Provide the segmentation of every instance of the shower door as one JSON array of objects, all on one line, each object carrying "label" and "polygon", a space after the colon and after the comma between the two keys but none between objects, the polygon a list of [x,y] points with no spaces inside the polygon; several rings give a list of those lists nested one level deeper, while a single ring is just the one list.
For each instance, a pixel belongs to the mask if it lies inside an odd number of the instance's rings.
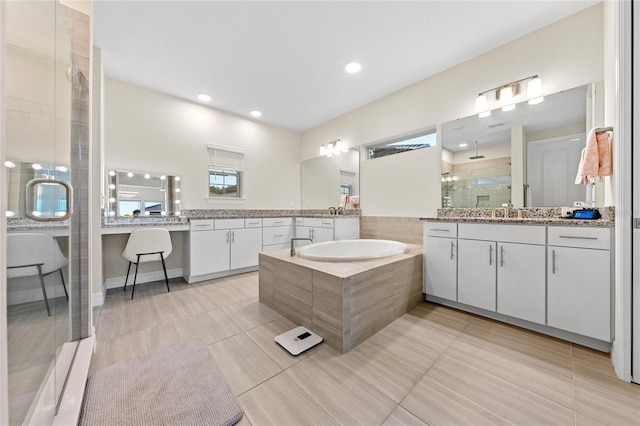
[{"label": "shower door", "polygon": [[43,277],[44,289],[37,276],[6,279],[8,378],[8,424],[50,424],[55,416],[79,340],[89,334],[90,309],[88,301],[87,255],[89,134],[88,53],[84,64],[72,46],[71,36],[80,37],[84,23],[88,34],[89,18],[52,0],[5,2],[2,19],[5,30],[3,91],[4,119],[3,159],[6,181],[2,183],[2,195],[6,201],[7,234],[34,232],[51,235],[69,263],[58,272]]}]

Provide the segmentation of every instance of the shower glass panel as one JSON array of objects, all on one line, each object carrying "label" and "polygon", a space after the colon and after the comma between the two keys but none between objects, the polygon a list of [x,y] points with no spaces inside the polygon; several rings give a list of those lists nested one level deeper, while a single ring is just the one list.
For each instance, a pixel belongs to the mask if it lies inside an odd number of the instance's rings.
[{"label": "shower glass panel", "polygon": [[[30,195],[25,182],[2,189],[3,196],[17,199],[17,211],[26,213],[6,216],[8,234],[31,232],[51,235],[69,262],[61,271],[44,276],[44,290],[37,275],[7,279],[7,313],[9,424],[50,424],[56,412],[79,340],[88,335],[87,262],[79,255],[84,251],[86,257],[86,225],[86,204],[81,197],[86,197],[88,185],[87,169],[88,135],[88,94],[86,80],[76,65],[69,30],[81,18],[78,13],[52,0],[42,1],[24,1],[6,2],[4,23],[6,29],[5,62],[5,118],[7,167],[25,164],[46,166],[63,173],[37,173],[32,176],[40,180]],[[63,218],[73,207],[71,219]],[[68,297],[64,293],[63,280],[67,287]],[[50,313],[46,309],[45,294]],[[60,188],[71,188],[66,193]]]}]

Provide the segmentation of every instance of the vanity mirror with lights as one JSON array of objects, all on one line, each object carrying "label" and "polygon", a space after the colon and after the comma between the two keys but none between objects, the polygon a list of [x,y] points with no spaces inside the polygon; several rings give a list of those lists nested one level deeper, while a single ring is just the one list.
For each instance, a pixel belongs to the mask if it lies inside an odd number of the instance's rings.
[{"label": "vanity mirror with lights", "polygon": [[181,209],[181,180],[180,176],[147,173],[143,172],[109,170],[107,174],[106,192],[107,196],[106,209],[108,217],[164,216],[179,216]]},{"label": "vanity mirror with lights", "polygon": [[69,200],[67,191],[63,185],[71,182],[70,169],[65,165],[57,165],[40,162],[20,162],[6,161],[8,197],[7,209],[5,213],[6,217],[15,218],[24,218],[32,216],[47,218],[53,220],[65,218],[67,214]]},{"label": "vanity mirror with lights", "polygon": [[490,115],[480,114],[447,122],[442,125],[442,173],[441,178],[442,208],[494,208],[510,202],[516,207],[546,207],[573,206],[575,201],[593,202],[593,189],[574,183],[582,150],[585,146],[586,132],[597,120],[596,115],[600,109],[596,100],[599,95],[596,84],[589,84],[546,96],[540,102],[531,104],[526,101],[514,104],[515,108],[504,110],[500,108],[492,110]]}]

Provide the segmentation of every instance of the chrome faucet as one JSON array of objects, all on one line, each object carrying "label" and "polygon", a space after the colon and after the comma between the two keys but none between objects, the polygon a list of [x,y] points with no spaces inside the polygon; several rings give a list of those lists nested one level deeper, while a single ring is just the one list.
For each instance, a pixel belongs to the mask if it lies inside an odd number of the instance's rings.
[{"label": "chrome faucet", "polygon": [[509,203],[503,204],[502,203],[502,207],[504,207],[504,215],[505,219],[508,219],[510,216],[510,210],[513,206],[510,201]]},{"label": "chrome faucet", "polygon": [[299,240],[307,240],[313,243],[313,239],[311,238],[292,238],[291,241],[291,245],[290,256],[294,258],[295,254],[294,241]]}]

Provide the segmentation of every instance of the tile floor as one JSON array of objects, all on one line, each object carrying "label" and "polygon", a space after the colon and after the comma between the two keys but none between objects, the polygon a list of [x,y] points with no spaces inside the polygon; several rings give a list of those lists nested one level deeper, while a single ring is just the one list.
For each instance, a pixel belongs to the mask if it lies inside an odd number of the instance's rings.
[{"label": "tile floor", "polygon": [[430,303],[423,303],[344,355],[323,344],[297,357],[290,356],[272,340],[275,336],[294,327],[292,323],[258,302],[258,276],[255,272],[189,285],[175,279],[168,294],[163,282],[137,286],[134,300],[120,289],[110,290],[102,307],[96,308],[97,350],[92,363],[92,371],[187,339],[198,338],[206,345],[246,412],[239,425],[423,425],[497,424],[562,425],[640,425],[640,386],[619,381],[615,376],[608,355],[566,342]]}]

